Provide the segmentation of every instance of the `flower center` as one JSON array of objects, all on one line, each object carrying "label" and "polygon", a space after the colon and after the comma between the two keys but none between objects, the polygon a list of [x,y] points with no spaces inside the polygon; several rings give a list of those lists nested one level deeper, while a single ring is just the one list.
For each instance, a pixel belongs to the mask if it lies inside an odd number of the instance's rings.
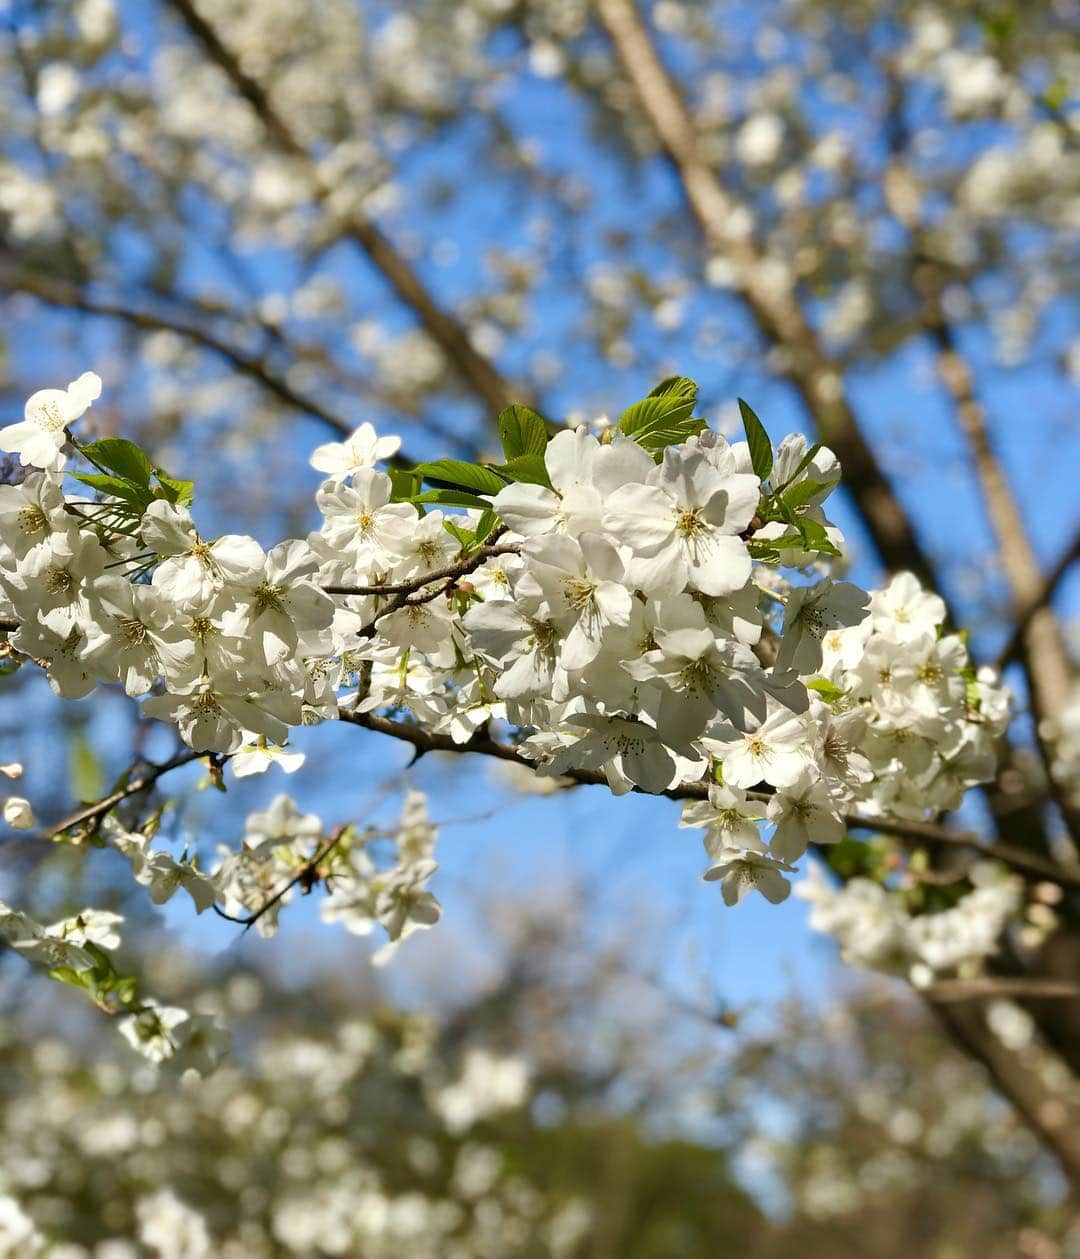
[{"label": "flower center", "polygon": [[698,508],[682,508],[675,513],[675,527],[680,536],[687,539],[695,538],[705,531],[707,527]]},{"label": "flower center", "polygon": [[263,582],[254,592],[254,602],[257,615],[271,610],[282,614],[285,610],[282,597],[287,589],[285,585],[274,585],[268,582]]},{"label": "flower center", "polygon": [[564,581],[564,596],[569,607],[574,610],[580,611],[589,605],[592,601],[595,587],[584,579],[573,577],[566,577]]},{"label": "flower center", "polygon": [[141,646],[146,642],[148,634],[146,627],[138,620],[134,618],[120,618],[119,623],[120,631],[130,646]]},{"label": "flower center", "polygon": [[55,432],[63,430],[66,422],[64,416],[55,402],[47,402],[39,408],[36,419],[39,426],[49,432]]},{"label": "flower center", "polygon": [[819,639],[823,637],[823,618],[820,610],[815,607],[803,608],[799,618],[806,629],[812,636]]},{"label": "flower center", "polygon": [[31,535],[44,532],[47,525],[47,518],[43,510],[38,505],[31,505],[20,510],[17,517],[18,527],[22,533]]},{"label": "flower center", "polygon": [[74,585],[74,580],[69,570],[62,568],[52,567],[46,570],[45,579],[45,586],[50,595],[61,597],[70,594]]}]

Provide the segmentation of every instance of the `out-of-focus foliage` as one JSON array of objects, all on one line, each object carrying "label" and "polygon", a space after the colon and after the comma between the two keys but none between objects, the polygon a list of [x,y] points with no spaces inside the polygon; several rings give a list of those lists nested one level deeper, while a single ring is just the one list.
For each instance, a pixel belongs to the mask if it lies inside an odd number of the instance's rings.
[{"label": "out-of-focus foliage", "polygon": [[[1059,1207],[1054,1173],[1029,1133],[987,1092],[981,1071],[951,1051],[913,1007],[897,1008],[881,990],[854,990],[823,1014],[795,1000],[768,1018],[733,1028],[666,997],[626,969],[616,949],[589,975],[565,971],[566,926],[522,917],[505,971],[487,992],[442,1020],[398,1012],[376,996],[363,1002],[333,970],[318,970],[299,991],[268,971],[234,970],[207,986],[177,954],[151,962],[164,992],[228,1015],[245,1029],[233,1057],[211,1077],[162,1077],[80,1023],[38,1016],[36,1044],[26,1038],[26,1015],[6,1015],[0,1047],[3,1149],[0,1192],[13,1195],[62,1259],[153,1254],[179,1258],[341,1255],[528,1256],[574,1259],[663,1259],[678,1255],[844,1256],[1072,1255],[1080,1236]],[[15,1225],[2,1222],[0,1255],[37,1254],[10,1247]],[[644,1092],[624,1092],[632,1078],[649,1082]]]}]

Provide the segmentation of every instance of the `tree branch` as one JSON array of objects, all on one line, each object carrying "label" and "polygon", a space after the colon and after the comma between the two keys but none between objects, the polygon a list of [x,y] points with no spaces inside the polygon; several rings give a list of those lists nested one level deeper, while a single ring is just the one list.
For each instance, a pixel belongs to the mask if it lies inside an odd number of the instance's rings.
[{"label": "tree branch", "polygon": [[733,264],[736,291],[745,302],[764,337],[784,350],[784,374],[798,391],[821,436],[839,457],[844,469],[844,483],[854,497],[886,566],[891,570],[911,569],[925,585],[936,586],[933,566],[865,439],[845,393],[841,365],[829,357],[804,313],[791,285],[777,284],[776,269],[750,234],[734,230],[736,203],[725,190],[713,165],[702,155],[695,123],[671,76],[665,68],[633,0],[596,0],[595,10],[614,47],[621,66],[682,185],[691,210],[709,246]]},{"label": "tree branch", "polygon": [[[343,224],[344,234],[359,245],[401,300],[413,310],[425,330],[443,350],[451,366],[493,415],[523,396],[524,390],[513,387],[491,362],[475,349],[466,328],[440,306],[404,257],[372,221],[354,211]],[[224,72],[239,95],[248,102],[277,149],[303,162],[309,171],[320,203],[333,191],[320,168],[274,106],[265,87],[245,71],[209,21],[200,14],[193,0],[169,0],[170,4],[209,59]]]},{"label": "tree branch", "polygon": [[1043,580],[1039,590],[1017,613],[1013,630],[1007,643],[994,663],[994,668],[1000,673],[1011,663],[1023,646],[1024,637],[1033,616],[1051,603],[1060,584],[1074,563],[1080,560],[1080,533],[1078,531],[1071,544]]},{"label": "tree branch", "polygon": [[122,787],[102,799],[82,807],[54,824],[46,831],[37,836],[25,837],[28,841],[48,842],[58,835],[74,827],[88,823],[95,829],[109,812],[126,799],[149,789],[163,776],[175,769],[207,757],[209,753],[187,750],[159,765],[155,765],[139,776],[130,780]]},{"label": "tree branch", "polygon": [[323,422],[339,434],[349,436],[355,426],[311,398],[300,394],[262,358],[252,356],[200,326],[178,318],[136,309],[117,303],[94,299],[78,286],[69,282],[19,270],[8,262],[0,265],[0,290],[26,293],[49,305],[120,320],[142,331],[171,331],[210,351],[229,363],[240,373],[255,381],[286,404]]},{"label": "tree branch", "polygon": [[[325,593],[333,595],[369,596],[374,595],[409,595],[417,592],[430,583],[445,579],[454,581],[473,572],[490,558],[502,555],[520,553],[520,544],[512,543],[494,545],[489,542],[464,559],[446,567],[419,575],[405,582],[366,586],[329,585],[321,587]],[[501,525],[489,536],[493,539],[505,535],[506,527]]]},{"label": "tree branch", "polygon": [[1080,982],[1053,979],[998,976],[981,976],[970,979],[954,979],[940,980],[919,992],[928,1000],[935,1003],[1012,998],[1025,1000],[1046,999],[1080,1000]]},{"label": "tree branch", "polygon": [[327,842],[308,860],[303,863],[289,880],[266,900],[259,908],[247,916],[232,915],[221,909],[215,902],[211,907],[218,916],[228,921],[240,924],[244,927],[245,932],[274,907],[296,885],[317,875],[318,868],[337,846],[349,829],[348,825],[339,825],[332,832]]},{"label": "tree branch", "polygon": [[[998,861],[1031,877],[1056,882],[1065,886],[1080,888],[1080,870],[1061,865],[1010,845],[988,844],[977,833],[955,831],[935,823],[874,817],[853,812],[843,815],[844,824],[851,829],[872,830],[923,845],[943,845],[974,850],[987,859]],[[510,762],[535,771],[537,764],[512,744],[501,743],[486,734],[478,734],[464,743],[455,742],[450,735],[425,730],[413,723],[339,707],[338,719],[406,742],[416,749],[417,757],[438,751],[460,754],[475,753]],[[674,800],[705,799],[708,795],[708,782],[682,784],[658,794]],[[609,785],[605,776],[595,771],[577,769],[565,771],[560,777],[575,785]],[[757,791],[748,793],[753,798],[767,802],[771,793]],[[634,793],[655,795],[635,786]]]}]

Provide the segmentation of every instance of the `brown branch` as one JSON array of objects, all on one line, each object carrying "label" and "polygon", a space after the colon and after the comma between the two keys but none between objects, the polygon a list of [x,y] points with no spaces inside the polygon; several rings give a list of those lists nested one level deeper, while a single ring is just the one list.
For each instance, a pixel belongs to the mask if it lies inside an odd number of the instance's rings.
[{"label": "brown branch", "polygon": [[295,874],[280,888],[275,892],[254,912],[245,916],[232,915],[223,910],[215,903],[212,907],[217,915],[225,920],[240,924],[244,927],[245,932],[274,907],[297,884],[317,876],[318,867],[338,845],[349,829],[349,825],[340,825],[334,829],[325,845],[299,867]]},{"label": "brown branch", "polygon": [[[1065,886],[1080,888],[1080,870],[1066,867],[1010,845],[988,844],[977,833],[955,831],[935,823],[873,817],[852,812],[844,815],[845,825],[852,829],[866,829],[927,845],[946,845],[976,850],[980,856],[1000,862],[1037,879],[1056,882]],[[478,734],[466,742],[457,744],[450,735],[425,730],[415,723],[395,720],[372,713],[339,708],[338,716],[340,720],[407,742],[416,750],[417,757],[438,751],[460,754],[473,753],[489,756],[534,770],[538,766],[515,745],[498,742],[485,734]],[[635,785],[632,791],[642,794],[660,794],[674,800],[707,799],[709,785],[706,781],[680,784],[661,793],[650,793]],[[560,777],[573,784],[609,786],[606,778],[601,772],[569,768]],[[756,791],[748,793],[752,798],[768,801],[771,793]]]},{"label": "brown branch", "polygon": [[696,125],[676,85],[663,64],[633,0],[596,0],[595,10],[615,50],[622,69],[682,185],[691,210],[710,248],[722,255],[733,265],[735,290],[745,302],[764,338],[784,349],[784,375],[793,384],[818,427],[822,439],[836,452],[844,468],[844,483],[854,497],[886,566],[892,570],[911,569],[925,585],[935,585],[933,566],[863,435],[845,392],[841,365],[829,357],[792,290],[778,285],[761,246],[745,233],[734,231],[736,203],[723,186],[716,171],[702,152]]},{"label": "brown branch", "polygon": [[1017,655],[1022,648],[1024,637],[1033,616],[1052,601],[1060,584],[1074,563],[1080,560],[1080,531],[1044,579],[1040,588],[1034,597],[1017,611],[1014,627],[1008,641],[995,662],[994,667],[1000,674]]},{"label": "brown branch", "polygon": [[938,280],[925,281],[934,288],[927,295],[926,326],[938,350],[938,372],[955,406],[958,422],[967,439],[990,523],[997,541],[1001,564],[1015,604],[1021,609],[1030,608],[1020,640],[1032,692],[1036,720],[1058,717],[1067,702],[1072,682],[1072,670],[1057,618],[1040,600],[1044,584],[1017,501],[991,443],[986,412],[975,391],[972,369],[957,348],[955,335],[941,308]]},{"label": "brown branch", "polygon": [[[490,361],[474,348],[466,328],[440,306],[404,257],[373,222],[355,211],[343,224],[344,234],[358,244],[401,300],[413,310],[425,330],[444,352],[449,363],[490,412],[497,413],[523,394],[520,388],[515,389]],[[278,150],[303,162],[308,169],[320,203],[333,192],[318,165],[273,104],[265,87],[244,71],[234,53],[223,42],[213,25],[200,14],[193,0],[170,0],[171,6],[209,59],[224,72],[239,95],[247,101]]]},{"label": "brown branch", "polygon": [[262,358],[252,356],[202,327],[182,319],[93,298],[77,285],[62,280],[22,271],[8,263],[0,264],[0,291],[26,293],[52,306],[120,320],[142,331],[171,331],[212,352],[232,365],[240,373],[255,381],[286,404],[321,421],[338,433],[346,436],[352,433],[354,426],[313,399],[300,394]]},{"label": "brown branch", "polygon": [[1073,1095],[1076,1087],[1062,1088],[1054,1083],[1029,1051],[1012,1049],[1003,1044],[986,1023],[984,1006],[973,1002],[937,1003],[930,1001],[930,1005],[950,1036],[970,1055],[983,1063],[995,1084],[1037,1136],[1058,1158],[1075,1194],[1080,1193],[1080,1106]]},{"label": "brown branch", "polygon": [[928,1001],[939,1003],[1006,998],[1029,1000],[1034,999],[1053,999],[1080,1000],[1080,982],[1053,979],[1000,976],[982,976],[972,979],[957,979],[939,980],[920,992]]},{"label": "brown branch", "polygon": [[25,838],[30,841],[50,841],[56,836],[74,827],[89,823],[96,827],[110,810],[126,799],[147,790],[166,774],[175,769],[206,757],[207,753],[188,750],[159,765],[154,765],[138,777],[130,780],[122,787],[102,799],[82,807],[54,824],[46,831],[39,835]]},{"label": "brown branch", "polygon": [[877,818],[855,814],[846,814],[843,821],[850,827],[876,830],[914,843],[974,849],[980,856],[1000,862],[1034,877],[1053,881],[1066,886],[1080,888],[1080,867],[1065,866],[1021,847],[1001,842],[988,843],[974,831],[956,831],[932,822],[891,818]]},{"label": "brown branch", "polygon": [[[321,587],[326,594],[337,595],[369,596],[374,595],[407,595],[415,593],[432,582],[447,579],[456,580],[473,572],[489,558],[507,554],[519,554],[520,544],[510,543],[499,545],[487,543],[465,559],[440,569],[431,571],[404,582],[367,586],[330,585]],[[493,539],[506,533],[506,526],[501,526],[490,535]]]}]

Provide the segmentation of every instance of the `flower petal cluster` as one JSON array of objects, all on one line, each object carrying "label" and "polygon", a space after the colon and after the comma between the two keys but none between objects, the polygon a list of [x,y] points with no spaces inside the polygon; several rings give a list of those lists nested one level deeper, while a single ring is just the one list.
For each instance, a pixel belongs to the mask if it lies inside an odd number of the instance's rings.
[{"label": "flower petal cluster", "polygon": [[[549,439],[536,416],[544,455],[526,455],[522,481],[451,463],[421,466],[438,479],[464,467],[475,492],[419,491],[423,477],[394,478],[376,465],[401,447],[364,424],[347,441],[320,447],[311,462],[326,475],[315,496],[320,522],[306,539],[286,540],[266,552],[253,537],[202,533],[176,481],[88,497],[64,490],[64,444],[19,486],[0,487],[0,600],[19,623],[11,647],[43,664],[57,693],[78,699],[100,683],[120,683],[149,716],[171,723],[195,751],[238,757],[238,772],[254,772],[281,757],[292,728],[351,711],[407,721],[463,747],[493,725],[512,730],[516,753],[544,777],[602,778],[612,790],[706,796],[686,806],[684,825],[705,827],[709,872],[731,904],[753,888],[775,901],[788,894],[786,876],[809,846],[840,840],[846,812],[919,818],[957,806],[968,788],[992,775],[992,745],[1008,718],[1007,698],[990,675],[972,673],[962,638],[942,631],[943,602],[906,573],[869,595],[827,571],[844,540],[823,509],[840,473],[833,452],[792,435],[762,456],[761,439],[732,444],[695,421],[650,447],[652,429],[580,427]],[[328,882],[323,914],[362,934],[381,923],[392,944],[439,916],[426,884],[435,868],[429,847],[417,842],[390,868],[376,869],[363,834],[335,845],[324,869],[307,869],[324,837],[281,798],[210,876],[134,839],[123,841],[136,875],[160,904],[182,885],[202,910],[218,893],[231,914],[256,914],[259,931],[270,934],[291,891],[260,910],[295,875]],[[63,393],[34,401],[33,414],[70,418],[98,392],[88,373]],[[682,404],[660,390],[641,414]]]}]

